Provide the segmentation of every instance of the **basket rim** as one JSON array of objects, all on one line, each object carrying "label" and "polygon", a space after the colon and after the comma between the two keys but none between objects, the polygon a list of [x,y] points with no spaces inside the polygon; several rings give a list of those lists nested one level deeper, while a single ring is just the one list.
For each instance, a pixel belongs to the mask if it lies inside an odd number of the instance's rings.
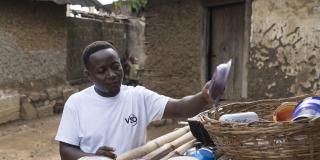
[{"label": "basket rim", "polygon": [[[213,109],[207,110],[198,114],[198,119],[202,124],[209,134],[210,137],[220,152],[233,158],[242,160],[246,159],[269,159],[269,160],[277,158],[282,159],[296,159],[297,157],[306,158],[319,159],[320,155],[320,144],[318,143],[320,131],[320,117],[311,118],[294,121],[286,121],[276,122],[264,116],[270,116],[269,114],[275,107],[283,102],[299,101],[310,96],[316,96],[318,95],[305,95],[294,97],[275,99],[267,99],[245,102],[234,102],[223,105],[220,107],[226,107],[230,106],[230,108],[224,108],[220,110]],[[267,121],[260,121],[248,123],[227,122],[219,121],[219,114],[235,113],[238,111],[250,111],[251,109],[257,112],[257,114],[261,114],[261,117],[269,120]],[[302,145],[307,145],[297,151],[296,149],[295,144]],[[244,109],[239,109],[236,107],[244,107]],[[216,111],[218,114],[213,115]],[[278,153],[283,152],[282,155]]]},{"label": "basket rim", "polygon": [[[223,125],[228,126],[228,125],[237,126],[249,126],[247,127],[261,125],[265,124],[269,124],[282,126],[290,124],[297,124],[304,123],[302,124],[311,123],[315,123],[320,122],[320,117],[308,118],[303,119],[295,121],[283,121],[279,122],[269,121],[267,120],[254,122],[248,123],[227,122],[222,122],[218,120],[209,117],[209,114],[214,114],[215,111],[216,113],[216,109],[212,108],[212,109],[207,110],[200,113],[197,116],[201,123],[204,125],[208,123],[219,125]],[[306,94],[302,95],[288,98],[270,99],[264,99],[252,101],[238,102],[233,102],[220,106],[220,108],[235,105],[237,104],[250,105],[262,103],[274,103],[291,102],[298,99],[303,99],[307,97],[314,96],[318,96],[320,95],[310,94]]]}]

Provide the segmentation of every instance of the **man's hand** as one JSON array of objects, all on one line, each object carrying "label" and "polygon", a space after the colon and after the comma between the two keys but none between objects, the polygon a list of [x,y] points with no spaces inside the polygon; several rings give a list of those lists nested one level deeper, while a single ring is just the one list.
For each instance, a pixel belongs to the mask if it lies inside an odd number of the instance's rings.
[{"label": "man's hand", "polygon": [[100,156],[104,156],[109,157],[113,159],[114,159],[118,156],[114,153],[115,150],[113,148],[105,146],[103,146],[99,148],[98,149],[95,154]]},{"label": "man's hand", "polygon": [[202,89],[202,95],[205,99],[207,103],[207,104],[212,105],[213,103],[213,101],[210,95],[209,94],[209,88],[211,81],[212,80],[208,81]]}]

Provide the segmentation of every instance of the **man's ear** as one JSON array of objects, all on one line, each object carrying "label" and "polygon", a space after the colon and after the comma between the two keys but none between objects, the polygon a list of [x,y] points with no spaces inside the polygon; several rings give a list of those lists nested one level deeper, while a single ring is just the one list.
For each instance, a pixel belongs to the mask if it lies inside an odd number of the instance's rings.
[{"label": "man's ear", "polygon": [[83,73],[87,78],[88,76],[88,78],[91,82],[90,74],[88,70],[86,68],[85,70],[84,68]]}]

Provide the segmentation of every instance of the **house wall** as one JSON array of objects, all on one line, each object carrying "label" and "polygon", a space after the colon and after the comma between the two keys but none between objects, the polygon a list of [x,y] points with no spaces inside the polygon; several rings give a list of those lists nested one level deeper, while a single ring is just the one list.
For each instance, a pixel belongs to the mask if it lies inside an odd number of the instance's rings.
[{"label": "house wall", "polygon": [[103,39],[102,38],[101,29],[102,29],[102,25],[100,21],[98,21],[87,19],[81,19],[68,17],[67,20],[67,27],[68,35],[67,44],[68,48],[67,53],[68,53],[67,60],[67,80],[77,80],[82,78],[83,76],[82,66],[81,61],[81,55],[83,50],[86,46],[92,42]]},{"label": "house wall", "polygon": [[144,45],[145,39],[145,22],[141,20],[137,19],[131,19],[129,20],[128,37],[128,54],[134,57],[138,58],[138,64],[140,64],[140,66],[144,66],[145,58],[146,60],[145,49],[145,43]]},{"label": "house wall", "polygon": [[31,0],[12,0],[8,1],[0,1],[0,63],[0,87],[5,88],[12,87],[10,88],[31,89],[38,89],[42,86],[52,86],[64,82],[65,77],[66,53],[66,23],[65,19],[66,9],[65,5],[57,5],[51,2],[35,2]]},{"label": "house wall", "polygon": [[202,35],[203,31],[203,18],[206,10],[202,8],[199,1],[191,0],[150,0],[148,3],[148,8],[146,16],[146,26],[145,30],[146,42],[146,54],[145,69],[143,83],[146,87],[166,95],[174,97],[180,97],[194,93],[200,90],[205,81],[202,74],[203,69],[202,62],[204,42]]},{"label": "house wall", "polygon": [[320,89],[320,4],[319,0],[256,0],[252,4],[252,18],[249,60],[248,61],[248,96],[251,98],[284,97],[306,93]]},{"label": "house wall", "polygon": [[68,46],[67,69],[67,80],[76,82],[85,78],[83,74],[83,69],[81,57],[83,51],[86,46],[95,41],[103,40],[107,41],[112,42],[119,52],[120,57],[124,57],[127,53],[128,33],[127,35],[128,29],[128,24],[124,23],[108,22],[104,22],[100,20],[88,19],[82,19],[78,18],[68,17]]}]

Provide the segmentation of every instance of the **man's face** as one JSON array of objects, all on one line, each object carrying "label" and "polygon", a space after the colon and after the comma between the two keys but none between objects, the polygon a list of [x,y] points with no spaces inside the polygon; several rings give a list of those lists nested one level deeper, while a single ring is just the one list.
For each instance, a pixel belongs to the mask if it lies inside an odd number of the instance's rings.
[{"label": "man's face", "polygon": [[107,48],[109,49],[103,49],[96,52],[91,55],[90,55],[87,68],[87,72],[90,80],[94,83],[96,88],[101,91],[109,95],[115,96],[113,95],[115,95],[119,92],[123,77],[123,70],[120,61],[120,59],[116,51],[111,48]]}]

